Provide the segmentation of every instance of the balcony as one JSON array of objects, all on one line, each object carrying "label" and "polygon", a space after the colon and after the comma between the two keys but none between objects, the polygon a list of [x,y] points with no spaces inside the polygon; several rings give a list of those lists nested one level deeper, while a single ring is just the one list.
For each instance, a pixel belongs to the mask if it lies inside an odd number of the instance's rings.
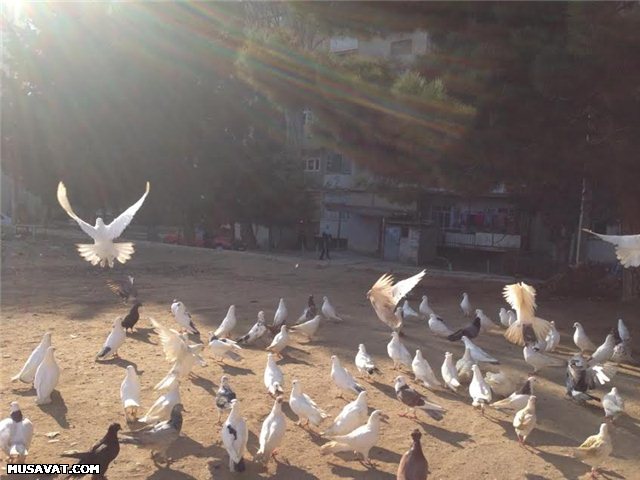
[{"label": "balcony", "polygon": [[481,232],[469,233],[451,232],[443,231],[439,239],[439,246],[488,251],[508,251],[519,250],[521,246],[521,235]]}]

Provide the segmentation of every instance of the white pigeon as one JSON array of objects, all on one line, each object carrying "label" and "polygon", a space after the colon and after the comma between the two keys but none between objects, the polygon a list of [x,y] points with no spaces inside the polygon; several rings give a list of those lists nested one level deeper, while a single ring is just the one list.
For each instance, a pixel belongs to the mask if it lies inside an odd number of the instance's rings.
[{"label": "white pigeon", "polygon": [[481,330],[486,332],[492,330],[495,326],[495,325],[491,319],[480,309],[475,309],[476,317],[480,318],[480,320]]},{"label": "white pigeon", "polygon": [[400,341],[398,332],[393,331],[391,337],[391,339],[387,346],[387,352],[389,357],[393,362],[394,366],[392,368],[397,369],[400,364],[404,365],[409,368],[411,368],[412,362],[412,358],[409,352],[402,342]]},{"label": "white pigeon", "polygon": [[277,365],[273,354],[269,353],[267,356],[267,361],[264,373],[264,384],[270,394],[273,396],[283,393],[284,380],[284,376],[278,365]]},{"label": "white pigeon", "polygon": [[321,315],[317,315],[313,318],[305,322],[293,326],[290,330],[294,332],[300,333],[307,337],[308,341],[312,340],[320,325],[321,319]]},{"label": "white pigeon", "polygon": [[11,402],[10,407],[10,417],[4,419],[0,421],[0,448],[9,458],[8,462],[17,463],[24,463],[29,452],[30,445],[33,437],[34,429],[32,422],[28,419],[24,417],[20,408],[18,402]]},{"label": "white pigeon", "polygon": [[149,192],[150,185],[147,181],[145,192],[139,200],[127,209],[109,224],[105,225],[102,218],[98,217],[93,227],[75,214],[69,202],[64,184],[60,181],[57,192],[57,198],[60,205],[72,219],[76,221],[82,230],[93,239],[94,244],[77,244],[78,251],[82,257],[94,266],[99,264],[102,268],[108,264],[112,269],[116,260],[123,264],[129,260],[134,252],[134,246],[133,242],[115,243],[114,240],[120,237],[142,205]]},{"label": "white pigeon", "polygon": [[331,359],[331,378],[340,391],[342,391],[359,394],[361,392],[365,390],[362,386],[357,383],[353,377],[341,364],[337,356],[332,354]]},{"label": "white pigeon", "polygon": [[508,316],[508,325],[509,327],[515,323],[516,323],[517,319],[517,315],[516,314],[513,310],[510,310],[507,312]]},{"label": "white pigeon", "polygon": [[403,314],[404,317],[414,317],[418,318],[419,314],[411,307],[408,300],[405,300],[402,306]]},{"label": "white pigeon", "polygon": [[235,305],[231,305],[225,317],[218,328],[214,331],[214,335],[219,338],[228,338],[235,327],[237,322],[236,318],[235,309]]},{"label": "white pigeon", "polygon": [[618,333],[620,337],[620,338],[623,342],[627,342],[631,340],[631,336],[628,329],[625,324],[623,320],[624,319],[618,319]]},{"label": "white pigeon", "polygon": [[173,408],[176,404],[181,403],[179,388],[179,380],[175,377],[171,383],[166,386],[166,390],[152,405],[143,417],[140,418],[140,422],[149,424],[167,420],[169,419]]},{"label": "white pigeon", "polygon": [[120,397],[122,402],[127,423],[132,423],[138,420],[138,412],[140,408],[140,396],[141,388],[138,376],[133,365],[128,365],[126,369],[126,373],[120,389]]},{"label": "white pigeon", "polygon": [[363,375],[365,374],[369,376],[373,375],[375,373],[380,373],[380,371],[375,364],[372,358],[368,353],[364,344],[359,344],[358,351],[355,357],[355,364],[358,371]]},{"label": "white pigeon", "polygon": [[501,307],[499,311],[499,316],[500,322],[503,327],[508,328],[510,324],[509,321],[509,315],[507,310],[503,307]]},{"label": "white pigeon", "polygon": [[260,338],[265,334],[267,330],[264,311],[259,311],[257,320],[248,333],[241,337],[237,339],[237,343],[246,345],[250,345]]},{"label": "white pigeon", "polygon": [[242,361],[242,356],[236,352],[243,349],[235,342],[227,338],[219,339],[211,334],[208,345],[217,361],[224,362],[225,357],[235,361]]},{"label": "white pigeon", "polygon": [[280,333],[276,334],[273,340],[266,350],[274,353],[281,357],[281,352],[286,348],[290,341],[290,336],[287,328],[285,324],[280,327]]},{"label": "white pigeon", "polygon": [[327,413],[320,409],[317,405],[308,395],[303,392],[301,383],[296,378],[292,382],[292,388],[289,400],[289,405],[291,409],[298,417],[297,425],[303,425],[303,421],[306,420],[305,425],[312,424],[317,427],[324,419],[328,417]]},{"label": "white pigeon", "polygon": [[579,322],[575,322],[573,326],[575,329],[573,337],[574,344],[580,349],[581,353],[592,352],[596,350],[594,343],[590,340],[585,331],[583,327]]},{"label": "white pigeon", "polygon": [[275,457],[278,448],[283,441],[286,428],[286,418],[282,411],[282,397],[278,396],[275,400],[271,412],[265,419],[262,424],[259,439],[259,449],[255,457],[257,461],[267,463],[272,456]]},{"label": "white pigeon", "polygon": [[37,394],[37,398],[36,403],[39,405],[51,403],[51,395],[58,383],[60,374],[60,369],[56,362],[54,355],[55,347],[49,347],[46,352],[44,357],[37,369],[34,379],[34,384]]},{"label": "white pigeon", "polygon": [[479,347],[475,344],[468,338],[466,336],[462,336],[462,340],[465,345],[465,349],[469,350],[472,358],[477,362],[492,363],[496,364],[500,362],[492,357]]},{"label": "white pigeon", "polygon": [[286,324],[287,316],[288,318],[288,313],[286,305],[284,301],[284,298],[280,298],[279,303],[277,309],[275,313],[272,327],[274,331],[278,331],[282,326]]},{"label": "white pigeon", "polygon": [[171,311],[176,321],[182,328],[184,330],[191,334],[198,335],[200,333],[196,327],[192,319],[191,315],[186,308],[182,301],[174,300],[171,306]]},{"label": "white pigeon", "polygon": [[475,363],[468,348],[466,347],[462,358],[457,361],[455,365],[457,373],[457,377],[460,383],[467,384],[471,382],[473,374],[472,368]]},{"label": "white pigeon", "polygon": [[609,431],[609,426],[606,422],[600,425],[598,434],[588,437],[574,452],[575,457],[592,466],[591,475],[592,478],[597,478],[598,469],[597,466],[603,461],[611,455],[613,448],[612,440]]},{"label": "white pigeon", "polygon": [[447,337],[454,333],[445,323],[443,319],[439,317],[432,313],[429,318],[428,323],[429,328],[436,336],[443,337]]},{"label": "white pigeon", "polygon": [[397,331],[402,326],[402,322],[395,314],[396,308],[398,304],[422,279],[427,271],[423,270],[417,274],[394,284],[394,277],[386,273],[380,277],[367,293],[367,296],[378,318],[393,330]]},{"label": "white pigeon", "polygon": [[547,352],[552,352],[556,349],[559,344],[560,340],[560,335],[558,331],[555,326],[555,321],[550,321],[551,328],[544,341],[544,350]]},{"label": "white pigeon", "polygon": [[517,320],[511,324],[504,334],[504,337],[511,343],[522,346],[528,343],[536,343],[541,340],[545,339],[551,327],[548,321],[536,316],[535,311],[537,307],[536,300],[536,292],[535,288],[523,282],[507,285],[503,288],[503,295],[505,299],[516,312]]},{"label": "white pigeon", "polygon": [[231,472],[243,472],[246,468],[243,456],[246,449],[248,438],[248,428],[245,420],[240,413],[240,405],[239,400],[235,399],[231,401],[231,411],[228,417],[222,426],[221,431],[222,442],[230,458],[229,463],[229,468]]},{"label": "white pigeon", "polygon": [[335,309],[329,300],[327,296],[323,296],[323,302],[321,307],[321,311],[322,315],[328,319],[340,322],[344,320],[337,314]]},{"label": "white pigeon", "polygon": [[534,394],[534,385],[537,380],[532,376],[527,379],[524,385],[506,398],[491,404],[491,407],[500,410],[504,410],[517,411],[523,409],[527,404],[529,397]]},{"label": "white pigeon", "polygon": [[527,345],[523,349],[523,355],[526,363],[527,363],[533,367],[535,373],[539,371],[540,369],[548,367],[560,367],[564,366],[564,362],[562,360],[546,355],[538,350],[535,346]]},{"label": "white pigeon", "polygon": [[367,395],[366,391],[361,391],[355,400],[345,405],[339,414],[335,418],[333,424],[321,435],[328,437],[338,436],[347,434],[366,423],[368,416],[368,410]]},{"label": "white pigeon", "polygon": [[527,405],[516,413],[513,420],[513,425],[520,445],[524,446],[528,437],[531,433],[537,424],[536,405],[536,396],[532,395],[528,398]]},{"label": "white pigeon", "polygon": [[187,354],[173,364],[166,376],[154,386],[154,390],[160,390],[165,388],[176,378],[180,379],[189,375],[191,372],[195,363],[199,362],[201,366],[205,366],[207,364],[201,358],[200,354],[204,348],[204,344],[197,344],[195,345],[189,345],[189,354]]},{"label": "white pigeon", "polygon": [[462,296],[462,299],[460,303],[460,307],[464,314],[464,315],[468,317],[471,316],[472,308],[468,295],[465,291]]},{"label": "white pigeon", "polygon": [[478,364],[472,365],[473,377],[469,386],[469,393],[472,399],[472,405],[475,407],[480,407],[484,414],[484,407],[492,401],[492,393],[491,389],[484,380]]},{"label": "white pigeon", "polygon": [[102,349],[96,356],[96,360],[103,360],[110,357],[118,357],[117,350],[124,344],[126,337],[126,332],[122,325],[123,317],[117,317],[113,323],[112,329],[104,343]]},{"label": "white pigeon", "polygon": [[348,434],[334,437],[333,440],[321,446],[321,454],[326,455],[331,453],[346,452],[352,451],[362,456],[365,463],[370,464],[369,453],[371,449],[377,442],[379,438],[381,418],[388,418],[379,410],[375,410],[370,416],[366,424],[357,428]]},{"label": "white pigeon", "polygon": [[613,355],[614,351],[615,343],[615,336],[612,334],[608,334],[603,344],[598,347],[594,352],[591,357],[589,361],[589,365],[602,364],[610,360]]},{"label": "white pigeon", "polygon": [[419,306],[419,312],[427,318],[435,314],[434,310],[430,307],[427,296],[423,294],[422,299],[422,300]]},{"label": "white pigeon", "polygon": [[417,349],[412,362],[412,369],[416,380],[422,382],[425,387],[431,390],[442,387],[442,385],[435,375],[428,361],[424,358],[420,349]]},{"label": "white pigeon", "polygon": [[451,352],[446,352],[444,361],[441,367],[441,374],[446,386],[452,390],[453,392],[457,393],[457,390],[461,385],[457,377],[457,372],[455,366],[453,362],[453,356]]},{"label": "white pigeon", "polygon": [[501,370],[496,373],[487,371],[485,374],[485,381],[490,387],[494,395],[501,397],[507,397],[516,389],[516,383],[512,380],[513,379]]},{"label": "white pigeon", "polygon": [[592,234],[604,241],[614,245],[617,258],[621,264],[626,268],[640,266],[640,235],[622,235],[620,236],[599,234],[587,229],[583,229],[584,231]]},{"label": "white pigeon", "polygon": [[610,392],[604,395],[602,399],[602,405],[605,412],[605,418],[609,420],[613,420],[621,414],[624,413],[625,408],[625,404],[624,400],[620,395],[617,388],[613,387]]},{"label": "white pigeon", "polygon": [[33,383],[37,368],[42,361],[48,348],[51,346],[51,332],[46,332],[38,346],[33,350],[20,372],[11,379],[12,382],[20,380],[21,382],[28,383]]}]

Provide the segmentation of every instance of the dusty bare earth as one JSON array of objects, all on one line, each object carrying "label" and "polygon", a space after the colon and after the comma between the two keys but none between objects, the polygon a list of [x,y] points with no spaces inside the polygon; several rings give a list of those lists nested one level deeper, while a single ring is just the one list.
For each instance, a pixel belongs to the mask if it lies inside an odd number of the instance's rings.
[{"label": "dusty bare earth", "polygon": [[[17,399],[36,430],[29,461],[46,463],[63,462],[61,451],[89,447],[103,435],[109,423],[118,421],[125,425],[118,393],[126,365],[133,364],[141,374],[143,407],[148,407],[157,395],[151,388],[169,369],[146,317],[152,316],[170,325],[169,304],[174,297],[184,301],[205,333],[220,323],[230,303],[237,305],[240,335],[249,328],[261,308],[272,318],[279,296],[287,300],[291,321],[301,313],[308,294],[328,295],[346,320],[343,324],[323,323],[313,344],[298,343],[286,350],[286,359],[281,362],[288,388],[295,377],[301,380],[307,393],[334,416],[344,404],[330,383],[330,354],[335,354],[354,372],[353,360],[358,343],[364,342],[384,370],[375,383],[367,384],[371,406],[390,413],[390,423],[383,426],[380,442],[372,451],[375,469],[367,469],[350,454],[319,456],[319,446],[325,440],[294,425],[295,415],[285,406],[288,422],[280,463],[270,463],[266,470],[250,461],[248,471],[236,478],[265,478],[301,480],[339,478],[394,479],[400,457],[410,444],[409,432],[416,427],[424,432],[423,444],[433,479],[536,479],[585,478],[590,468],[567,455],[588,436],[596,433],[604,415],[598,405],[580,406],[563,399],[564,368],[542,371],[538,389],[538,426],[529,440],[540,452],[535,454],[518,447],[509,416],[491,410],[485,419],[472,406],[467,394],[458,397],[446,392],[429,393],[422,387],[416,387],[449,410],[441,423],[422,415],[418,421],[397,417],[401,409],[391,386],[395,373],[386,354],[388,331],[376,318],[364,294],[382,271],[361,266],[322,265],[305,259],[296,270],[295,259],[140,243],[132,262],[111,272],[96,269],[80,259],[69,239],[51,237],[46,241],[14,240],[3,242],[0,401],[2,417],[7,415],[9,402]],[[208,367],[196,367],[197,380],[185,380],[180,388],[186,411],[182,436],[173,449],[175,461],[169,469],[155,468],[147,452],[125,444],[107,476],[112,479],[230,479],[227,456],[220,444],[213,395],[223,372],[231,376],[250,428],[249,459],[257,451],[260,426],[273,405],[262,384],[265,351],[258,347],[244,351],[243,363],[221,367],[206,353]],[[571,326],[578,319],[594,340],[600,343],[618,317],[623,316],[636,339],[635,350],[640,353],[640,305],[608,302],[540,300],[540,316],[555,320],[563,336],[559,356],[565,357],[572,351]],[[608,478],[640,479],[640,375],[637,368],[623,367],[614,382],[627,402],[627,415],[613,429],[614,453],[603,467]],[[465,323],[458,306],[460,291],[469,292],[474,305],[497,317],[503,283],[460,278],[429,277],[419,288],[428,292],[434,308],[453,326]],[[144,318],[120,351],[121,359],[103,363],[93,362],[115,318],[127,310],[105,286],[106,278],[127,272],[134,274],[139,282]],[[8,383],[47,330],[51,331],[62,375],[51,406],[35,406],[35,392],[23,384]],[[406,344],[412,349],[420,347],[438,375],[444,352],[449,348],[458,359],[464,349],[430,334],[424,321],[408,321]],[[523,379],[528,371],[520,349],[507,343],[499,332],[481,335],[476,343],[501,360],[501,367]],[[61,433],[53,442],[44,435],[54,430]]]}]

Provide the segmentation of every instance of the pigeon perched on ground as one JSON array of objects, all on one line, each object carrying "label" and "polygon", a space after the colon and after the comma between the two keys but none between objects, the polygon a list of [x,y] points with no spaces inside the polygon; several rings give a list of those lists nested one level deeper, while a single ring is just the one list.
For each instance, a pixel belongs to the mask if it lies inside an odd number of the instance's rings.
[{"label": "pigeon perched on ground", "polygon": [[531,286],[523,282],[505,286],[503,293],[505,299],[511,306],[515,310],[517,318],[516,322],[510,325],[504,335],[509,342],[522,346],[528,343],[535,344],[540,341],[545,339],[548,334],[551,327],[548,321],[535,316],[536,302],[536,290]]},{"label": "pigeon perched on ground", "polygon": [[469,386],[469,393],[472,399],[472,405],[475,407],[480,407],[483,414],[485,406],[491,402],[492,396],[491,388],[485,382],[479,367],[477,364],[472,365],[473,377]]},{"label": "pigeon perched on ground", "polygon": [[507,375],[501,370],[496,373],[492,372],[485,372],[485,381],[491,389],[493,394],[500,397],[507,397],[515,390],[516,386],[515,382]]},{"label": "pigeon perched on ground", "polygon": [[528,398],[527,405],[516,413],[513,420],[513,425],[520,445],[525,446],[527,439],[537,424],[536,405],[536,396],[532,395]]},{"label": "pigeon perched on ground", "polygon": [[288,316],[288,313],[286,305],[284,301],[284,298],[280,298],[278,306],[274,316],[273,324],[271,325],[270,330],[274,333],[280,331],[282,326],[286,325],[286,321]]},{"label": "pigeon perched on ground", "polygon": [[313,294],[308,297],[307,308],[306,306],[302,314],[299,318],[297,323],[299,324],[312,319],[319,314],[314,299]]},{"label": "pigeon perched on ground", "polygon": [[613,387],[610,392],[604,395],[602,399],[602,405],[605,412],[605,416],[606,420],[611,421],[615,420],[618,416],[624,413],[625,405],[624,400],[619,393],[617,388]]},{"label": "pigeon perched on ground", "polygon": [[331,378],[340,392],[339,397],[342,397],[342,391],[358,394],[366,389],[357,383],[353,377],[341,364],[337,356],[332,354],[331,359]]},{"label": "pigeon perched on ground", "polygon": [[303,421],[306,420],[305,426],[310,423],[317,427],[328,415],[321,409],[317,405],[308,395],[303,392],[301,382],[295,378],[292,382],[292,388],[289,401],[289,405],[291,409],[298,417],[297,425],[303,426]]},{"label": "pigeon perched on ground", "polygon": [[345,435],[333,437],[333,440],[321,446],[320,450],[322,455],[341,452],[353,452],[362,456],[362,461],[366,464],[371,464],[369,457],[369,452],[377,442],[379,438],[380,428],[380,422],[382,418],[389,418],[379,410],[375,410],[370,416],[366,424]]},{"label": "pigeon perched on ground", "polygon": [[481,322],[480,318],[476,317],[472,322],[472,323],[457,331],[447,337],[448,341],[456,341],[460,340],[464,336],[470,339],[477,337],[480,332],[481,328]]},{"label": "pigeon perched on ground", "polygon": [[472,307],[469,298],[468,294],[466,292],[462,294],[462,299],[460,305],[461,310],[462,310],[464,315],[467,317],[471,316],[472,311]]},{"label": "pigeon perched on ground", "polygon": [[248,438],[248,428],[245,420],[240,413],[240,405],[238,399],[231,400],[231,411],[227,419],[222,426],[221,431],[222,442],[229,456],[229,468],[231,472],[244,472],[246,468],[243,456],[246,449]]},{"label": "pigeon perched on ground", "polygon": [[470,383],[473,375],[472,367],[475,363],[468,348],[466,348],[464,352],[463,357],[456,362],[455,367],[456,365],[457,376],[460,383],[466,384]]},{"label": "pigeon perched on ground", "polygon": [[533,367],[533,374],[537,373],[540,369],[550,367],[560,367],[565,364],[562,360],[549,356],[541,352],[535,347],[531,345],[526,345],[523,349],[524,361]]},{"label": "pigeon perched on ground", "polygon": [[[107,434],[89,450],[84,452],[68,451],[61,454],[62,457],[78,459],[77,465],[94,465],[96,464],[100,466],[99,472],[101,478],[106,478],[106,474],[110,465],[117,457],[120,451],[120,446],[118,438],[118,432],[121,428],[118,423],[113,423],[108,427]],[[85,474],[79,474],[75,475],[71,474],[66,478],[81,478]]]},{"label": "pigeon perched on ground", "polygon": [[323,296],[323,303],[321,307],[321,312],[324,317],[333,321],[342,322],[343,320],[337,313],[335,309],[329,300],[327,296]]},{"label": "pigeon perched on ground", "polygon": [[393,331],[391,335],[391,339],[387,346],[387,352],[389,357],[394,363],[393,369],[397,369],[400,364],[404,365],[409,368],[411,368],[412,362],[412,358],[409,352],[402,342],[400,341],[398,332]]},{"label": "pigeon perched on ground", "polygon": [[420,349],[417,349],[412,362],[412,368],[416,381],[421,381],[425,387],[431,390],[442,387],[441,383],[436,377],[428,361],[424,358]]},{"label": "pigeon perched on ground", "polygon": [[498,364],[499,362],[498,360],[491,356],[475,344],[469,339],[465,336],[461,338],[465,346],[465,349],[468,349],[474,361],[478,362]]},{"label": "pigeon perched on ground", "polygon": [[151,456],[155,464],[159,458],[164,460],[168,466],[171,462],[167,452],[170,447],[179,437],[183,422],[182,410],[184,410],[182,404],[178,403],[172,408],[169,420],[163,421],[151,426],[147,426],[142,429],[131,432],[127,435],[120,436],[120,443],[133,444],[139,447],[151,450]]},{"label": "pigeon perched on ground", "polygon": [[135,301],[130,310],[124,318],[121,323],[126,332],[128,330],[133,330],[133,328],[139,320],[140,317],[139,312],[139,307],[142,306],[142,303]]},{"label": "pigeon perched on ground", "polygon": [[598,434],[588,437],[574,452],[574,456],[584,462],[592,466],[591,474],[592,478],[596,478],[598,471],[598,466],[610,456],[613,450],[612,440],[609,431],[609,425],[606,423],[601,423]]},{"label": "pigeon perched on ground", "polygon": [[70,217],[77,222],[81,229],[94,240],[94,244],[77,244],[78,251],[82,257],[94,266],[99,264],[102,268],[108,264],[112,269],[116,260],[123,264],[130,259],[134,251],[134,244],[130,242],[122,243],[114,243],[113,241],[121,236],[143,203],[149,192],[150,185],[147,181],[145,192],[140,199],[109,224],[105,225],[102,218],[98,216],[94,227],[87,223],[75,214],[68,200],[65,186],[61,181],[58,186],[57,195],[58,202]]},{"label": "pigeon perched on ground", "polygon": [[596,348],[592,341],[588,337],[583,327],[579,322],[576,322],[572,325],[575,329],[573,337],[574,344],[579,348],[581,353],[592,352],[596,350]]},{"label": "pigeon perched on ground", "polygon": [[402,305],[403,313],[404,318],[410,317],[414,317],[418,318],[419,314],[410,306],[409,301],[405,299],[405,300]]},{"label": "pigeon perched on ground", "polygon": [[257,320],[248,333],[238,339],[237,338],[237,344],[250,345],[260,338],[266,333],[267,329],[264,313],[263,311],[259,311]]},{"label": "pigeon perched on ground", "polygon": [[[438,421],[442,420],[445,409],[439,405],[428,401],[424,396],[409,386],[403,376],[397,376],[394,385],[397,399],[399,400],[410,409],[413,415],[413,418],[417,418],[415,410],[417,408],[425,412],[433,419]],[[407,413],[401,413],[400,416],[407,416]]]},{"label": "pigeon perched on ground", "polygon": [[214,335],[219,338],[229,338],[230,334],[235,327],[237,322],[236,318],[235,309],[235,305],[231,305],[225,317],[218,328],[214,331]]},{"label": "pigeon perched on ground", "polygon": [[149,424],[165,420],[169,418],[173,407],[181,402],[179,390],[179,380],[175,377],[165,388],[166,392],[161,395],[158,398],[141,419],[140,417],[140,422]]},{"label": "pigeon perched on ground", "polygon": [[284,380],[284,376],[281,370],[276,363],[273,353],[268,353],[267,357],[267,361],[264,373],[264,384],[270,394],[275,397],[276,396],[283,393]]},{"label": "pigeon perched on ground", "polygon": [[421,434],[419,430],[415,429],[411,434],[412,440],[412,444],[408,451],[404,453],[400,461],[396,476],[396,480],[426,480],[428,473],[428,463],[422,451],[421,444],[420,445]]},{"label": "pigeon perched on ground", "polygon": [[495,325],[491,319],[480,309],[476,309],[475,312],[477,318],[480,318],[481,330],[482,331],[488,331],[492,330],[495,326]]},{"label": "pigeon perched on ground", "polygon": [[255,456],[255,460],[267,464],[271,457],[276,457],[277,450],[283,440],[286,429],[286,418],[282,411],[282,405],[283,399],[279,395],[275,400],[271,412],[265,419],[262,425],[259,438],[259,449]]},{"label": "pigeon perched on ground", "polygon": [[125,417],[127,423],[132,423],[137,421],[140,407],[140,393],[141,389],[139,379],[134,367],[132,365],[128,365],[126,369],[126,373],[120,389],[120,396],[123,406]]},{"label": "pigeon perched on ground", "polygon": [[276,354],[281,358],[282,357],[281,353],[288,345],[290,341],[290,336],[286,325],[282,325],[280,328],[280,332],[276,335],[270,345],[265,350],[270,351]]},{"label": "pigeon perched on ground", "polygon": [[504,399],[493,403],[489,406],[498,410],[504,410],[517,411],[523,409],[527,404],[530,396],[533,395],[533,386],[537,380],[535,377],[529,377],[523,386],[518,390],[512,393],[511,395]]},{"label": "pigeon perched on ground", "polygon": [[14,382],[19,380],[25,383],[33,383],[36,371],[43,359],[48,349],[51,345],[51,332],[46,332],[38,346],[33,350],[19,373],[10,380]]},{"label": "pigeon perched on ground", "polygon": [[51,395],[58,383],[60,374],[60,369],[56,362],[54,354],[55,348],[50,346],[47,350],[43,359],[36,371],[34,379],[34,384],[37,394],[37,398],[36,403],[39,405],[51,403]]},{"label": "pigeon perched on ground", "polygon": [[345,405],[339,414],[335,418],[333,424],[321,435],[329,437],[345,435],[359,427],[367,422],[368,414],[367,394],[366,391],[361,391],[355,400]]},{"label": "pigeon perched on ground", "polygon": [[453,362],[453,356],[451,352],[446,352],[444,361],[441,367],[441,374],[446,386],[452,390],[453,392],[457,393],[457,389],[461,386],[460,382],[457,377],[457,372]]},{"label": "pigeon perched on ground", "polygon": [[191,315],[186,308],[184,304],[180,301],[174,299],[174,300],[171,306],[171,311],[176,321],[182,328],[184,330],[191,334],[198,335],[200,334],[193,321]]},{"label": "pigeon perched on ground", "polygon": [[289,329],[293,332],[300,333],[307,337],[309,343],[312,340],[320,325],[321,320],[321,316],[318,315],[312,319],[294,326]]},{"label": "pigeon perched on ground", "polygon": [[218,424],[221,424],[221,420],[222,412],[231,408],[231,402],[236,399],[236,394],[231,388],[229,384],[229,377],[226,375],[222,375],[220,385],[216,393],[216,407],[218,411]]},{"label": "pigeon perched on ground", "polygon": [[32,423],[29,419],[25,418],[19,406],[18,402],[11,402],[10,407],[10,417],[0,421],[0,448],[8,458],[8,462],[15,463],[24,463],[29,452],[30,445],[33,437],[34,428]]},{"label": "pigeon perched on ground", "polygon": [[501,307],[499,311],[499,316],[500,322],[503,327],[508,328],[510,325],[509,318],[509,314],[507,310],[503,307]]},{"label": "pigeon perched on ground", "polygon": [[126,337],[126,333],[122,325],[122,317],[117,317],[113,323],[112,329],[99,353],[96,356],[96,360],[103,360],[112,357],[118,357],[118,349],[124,344]]},{"label": "pigeon perched on ground", "polygon": [[608,361],[612,358],[614,352],[615,342],[615,336],[612,334],[608,334],[605,340],[594,352],[589,360],[589,365],[602,364]]},{"label": "pigeon perched on ground", "polygon": [[401,327],[401,323],[395,313],[396,308],[398,304],[422,279],[427,271],[423,270],[417,274],[394,284],[393,275],[385,274],[380,277],[367,293],[367,297],[371,304],[379,319],[393,330],[397,330]]},{"label": "pigeon perched on ground", "polygon": [[127,275],[126,279],[116,280],[108,280],[107,285],[111,291],[119,297],[126,303],[130,301],[137,302],[138,294],[137,289],[134,284],[134,277],[130,275]]},{"label": "pigeon perched on ground", "polygon": [[360,374],[371,376],[375,373],[380,373],[380,371],[374,363],[372,357],[368,353],[364,344],[359,344],[358,351],[355,357],[355,364]]},{"label": "pigeon perched on ground", "polygon": [[640,235],[622,235],[620,236],[599,234],[587,229],[583,229],[584,231],[592,234],[604,241],[614,245],[617,258],[623,267],[627,268],[640,266]]},{"label": "pigeon perched on ground", "polygon": [[238,362],[242,360],[242,356],[236,352],[243,349],[232,340],[223,338],[218,338],[210,331],[209,338],[209,347],[217,361],[224,363],[224,359],[227,358]]},{"label": "pigeon perched on ground", "polygon": [[429,303],[428,298],[426,295],[422,295],[422,300],[419,306],[419,312],[427,318],[428,318],[432,315],[436,315],[434,311],[430,306]]},{"label": "pigeon perched on ground", "polygon": [[429,318],[428,323],[429,328],[436,336],[443,337],[447,337],[453,334],[453,331],[447,326],[442,318],[438,317],[434,314],[431,314]]}]

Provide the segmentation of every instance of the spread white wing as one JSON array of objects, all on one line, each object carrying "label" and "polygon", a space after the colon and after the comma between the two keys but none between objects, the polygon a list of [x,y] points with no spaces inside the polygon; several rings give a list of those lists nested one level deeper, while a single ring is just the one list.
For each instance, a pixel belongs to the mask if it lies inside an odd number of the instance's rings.
[{"label": "spread white wing", "polygon": [[95,239],[96,235],[96,229],[76,215],[71,206],[67,197],[67,193],[66,188],[61,181],[58,186],[57,193],[57,197],[58,201],[61,206],[71,218],[77,222],[80,227],[86,234]]},{"label": "spread white wing", "polygon": [[117,239],[122,234],[144,202],[144,201],[150,190],[150,183],[147,181],[145,192],[138,201],[128,208],[108,225],[107,226],[108,235],[111,240]]},{"label": "spread white wing", "polygon": [[165,353],[166,360],[170,362],[175,362],[184,356],[188,351],[188,347],[177,331],[168,328],[162,325],[154,319],[149,319],[159,336]]}]

